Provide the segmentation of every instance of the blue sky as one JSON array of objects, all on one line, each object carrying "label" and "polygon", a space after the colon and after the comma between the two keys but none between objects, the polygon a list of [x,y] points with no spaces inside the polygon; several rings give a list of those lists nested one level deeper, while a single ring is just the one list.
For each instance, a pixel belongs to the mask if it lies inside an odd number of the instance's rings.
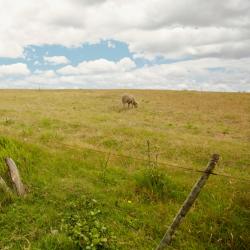
[{"label": "blue sky", "polygon": [[64,56],[69,60],[71,65],[75,66],[84,61],[91,61],[103,58],[112,61],[116,62],[120,60],[125,57],[131,58],[135,62],[137,67],[140,68],[146,65],[151,65],[168,64],[179,61],[189,60],[191,58],[183,58],[176,60],[166,59],[163,57],[158,56],[153,60],[149,60],[145,58],[133,58],[134,53],[130,52],[127,44],[126,43],[114,40],[101,40],[100,42],[93,44],[89,43],[85,43],[78,47],[73,47],[69,48],[61,45],[31,45],[24,47],[23,57],[16,58],[0,57],[0,65],[6,65],[16,63],[26,63],[32,73],[37,70],[48,70],[52,69],[55,70],[60,68],[62,66],[59,64],[55,65],[47,64],[43,57]]},{"label": "blue sky", "polygon": [[[45,56],[49,57],[56,56],[64,56],[69,59],[71,65],[75,66],[83,61],[90,61],[102,58],[113,61],[117,61],[125,57],[129,57],[132,58],[132,54],[128,51],[128,46],[124,43],[116,41],[112,41],[113,47],[108,47],[108,41],[102,41],[96,44],[92,44],[86,43],[79,47],[68,48],[64,46],[56,45],[34,46],[30,46],[26,47],[24,52],[26,56],[25,61],[29,61],[29,66],[32,71],[35,69],[49,69],[54,66],[44,63],[43,57]],[[38,61],[41,65],[34,65],[34,61]],[[60,66],[56,65],[55,68],[57,68]]]},{"label": "blue sky", "polygon": [[[38,85],[45,88],[121,88],[182,89],[216,91],[250,91],[250,73],[248,65],[250,64],[250,19],[248,18],[250,10],[250,2],[246,0],[239,0],[237,5],[233,0],[211,1],[188,0],[184,3],[180,0],[175,1],[165,0],[130,0],[126,1],[116,0],[97,0],[93,1],[61,0],[60,4],[56,1],[43,0],[39,1],[25,0],[21,1],[15,0],[6,1],[0,0],[0,8],[2,12],[0,19],[0,88],[36,88]],[[190,6],[189,12],[186,6]]]},{"label": "blue sky", "polygon": [[[29,45],[24,48],[24,56],[19,58],[0,57],[0,64],[9,64],[21,62],[23,63],[27,63],[30,69],[33,71],[36,69],[48,69],[51,67],[44,63],[44,56],[50,57],[55,56],[63,56],[67,57],[74,66],[84,60],[88,61],[97,59],[104,58],[108,60],[117,61],[124,57],[128,57],[132,58],[132,54],[129,52],[127,44],[122,42],[116,41],[102,41],[95,44],[86,43],[79,47],[68,48],[64,46],[60,45]],[[109,47],[107,42],[109,42],[115,47]],[[40,64],[38,65],[33,65],[37,60]]]}]

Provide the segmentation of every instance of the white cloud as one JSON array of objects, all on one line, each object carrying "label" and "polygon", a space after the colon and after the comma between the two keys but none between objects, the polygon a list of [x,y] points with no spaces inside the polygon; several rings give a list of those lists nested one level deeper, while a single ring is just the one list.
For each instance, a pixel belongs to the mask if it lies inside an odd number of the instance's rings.
[{"label": "white cloud", "polygon": [[[38,86],[46,88],[131,88],[162,89],[176,89],[178,90],[187,89],[213,91],[250,91],[250,70],[248,66],[250,63],[250,58],[236,59],[229,59],[207,58],[178,62],[170,64],[165,64],[142,67],[143,68],[134,68],[129,58],[125,58],[118,62],[108,61],[103,59],[99,60],[84,62],[75,67],[71,66],[67,66],[63,67],[56,72],[51,70],[47,71],[36,71],[34,74],[25,76],[18,80],[8,80],[7,83],[13,87],[36,87]],[[5,87],[6,82],[0,82],[0,87]]]},{"label": "white cloud", "polygon": [[[184,88],[214,90],[250,90],[249,84],[250,79],[248,66],[250,62],[250,0],[212,0],[208,1],[192,0],[126,0],[42,0],[38,1],[26,0],[0,0],[0,57],[24,57],[23,50],[27,45],[36,45],[55,44],[70,47],[81,46],[84,42],[95,43],[101,40],[107,40],[108,47],[113,48],[114,44],[110,41],[117,40],[122,41],[128,44],[130,52],[134,53],[134,58],[142,57],[152,60],[158,56],[179,61],[189,58],[193,60],[161,65],[157,65],[138,69],[132,59],[125,58],[117,62],[100,59],[93,61],[85,61],[76,66],[67,65],[56,72],[41,72],[30,75],[26,64],[0,65],[0,76],[23,75],[23,80],[19,80],[19,84],[26,86],[35,82],[45,82],[53,87],[60,86],[97,86],[101,87],[110,86],[118,87],[173,88],[179,89]],[[51,57],[46,56],[44,60],[49,64],[70,64],[65,56]]]},{"label": "white cloud", "polygon": [[26,46],[32,44],[38,45],[47,44],[59,44],[67,46],[78,46],[85,42],[96,42],[102,39],[117,39],[128,43],[131,50],[137,54],[148,57],[159,55],[167,57],[181,57],[191,55],[205,57],[209,54],[221,57],[239,58],[249,56],[250,24],[250,0],[212,0],[208,1],[192,0],[178,0],[174,1],[168,0],[130,0],[126,1],[118,0],[81,1],[77,0],[43,0],[39,1],[25,0],[20,1],[14,0],[6,1],[0,0],[1,15],[0,20],[2,24],[0,28],[0,56],[17,57],[22,55],[22,49]]},{"label": "white cloud", "polygon": [[135,63],[129,58],[124,58],[117,62],[118,63],[104,59],[100,59],[91,61],[84,61],[79,64],[75,67],[74,67],[70,65],[64,67],[58,70],[57,72],[65,75],[84,74],[103,74],[122,71],[127,71],[131,69],[136,67]]},{"label": "white cloud", "polygon": [[117,65],[119,69],[123,71],[127,71],[132,69],[136,67],[136,65],[134,61],[127,57],[124,58],[117,62]]},{"label": "white cloud", "polygon": [[[132,52],[141,57],[152,59],[159,55],[169,59],[183,58],[188,56],[197,57],[211,57],[209,56],[235,58],[250,57],[250,32],[245,32],[238,30],[220,27],[204,27],[198,29],[194,27],[171,27],[169,28],[164,28],[153,31],[154,35],[151,30],[136,31],[138,30],[124,32],[120,38],[129,41],[129,47]],[[156,39],[152,39],[152,37],[156,37]]]},{"label": "white cloud", "polygon": [[34,63],[34,65],[40,65],[41,63],[40,62],[36,60]]},{"label": "white cloud", "polygon": [[115,44],[110,41],[108,41],[107,46],[110,48],[116,48]]},{"label": "white cloud", "polygon": [[15,63],[17,64],[4,65],[0,65],[0,77],[17,76],[24,76],[30,74],[30,72],[26,64],[20,63]]},{"label": "white cloud", "polygon": [[64,56],[54,56],[50,57],[48,56],[44,56],[44,58],[43,58],[45,62],[51,64],[55,65],[62,64],[68,64],[69,62],[68,58],[67,58]]}]

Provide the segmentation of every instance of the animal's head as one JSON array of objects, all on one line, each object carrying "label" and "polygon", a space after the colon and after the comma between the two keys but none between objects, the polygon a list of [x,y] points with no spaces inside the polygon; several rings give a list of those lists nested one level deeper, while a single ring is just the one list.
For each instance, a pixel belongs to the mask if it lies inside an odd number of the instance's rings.
[{"label": "animal's head", "polygon": [[135,101],[134,100],[133,105],[136,109],[138,107],[138,103]]}]

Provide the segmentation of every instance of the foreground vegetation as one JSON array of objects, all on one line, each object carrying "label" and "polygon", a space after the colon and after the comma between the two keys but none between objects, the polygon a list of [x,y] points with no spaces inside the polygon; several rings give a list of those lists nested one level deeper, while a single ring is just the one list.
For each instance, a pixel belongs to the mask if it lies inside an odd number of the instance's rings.
[{"label": "foreground vegetation", "polygon": [[[11,199],[0,190],[0,249],[92,249],[154,249],[196,180],[200,174],[169,166],[157,164],[156,160],[178,166],[199,169],[204,169],[212,153],[218,153],[222,156],[216,172],[250,180],[250,94],[244,94],[159,91],[131,91],[139,102],[139,109],[122,110],[120,97],[124,91],[39,91],[1,90],[0,97],[0,175],[7,179],[4,157],[9,156],[16,161],[28,190],[28,195],[23,199],[16,197]],[[249,249],[249,209],[250,199],[248,182],[212,175],[193,208],[185,219],[172,243],[171,249]],[[112,155],[108,152],[130,155],[136,158],[142,158],[146,161]],[[150,163],[147,159],[149,155],[146,141],[150,141]],[[91,149],[103,150],[106,154]]]}]

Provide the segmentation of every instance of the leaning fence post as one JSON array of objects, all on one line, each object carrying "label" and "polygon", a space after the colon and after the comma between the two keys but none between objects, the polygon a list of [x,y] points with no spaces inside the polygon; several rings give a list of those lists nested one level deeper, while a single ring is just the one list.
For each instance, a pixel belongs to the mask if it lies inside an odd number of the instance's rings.
[{"label": "leaning fence post", "polygon": [[26,193],[26,191],[21,179],[18,169],[15,163],[12,159],[7,157],[6,159],[5,157],[5,162],[8,167],[9,171],[9,174],[11,178],[11,180],[15,189],[16,189],[18,195],[20,196],[24,196]]},{"label": "leaning fence post", "polygon": [[11,197],[12,193],[12,192],[2,177],[0,175],[0,190],[1,188],[4,192],[5,193],[10,195]]},{"label": "leaning fence post", "polygon": [[156,250],[161,250],[167,247],[170,243],[173,235],[175,231],[176,230],[187,213],[198,196],[202,188],[205,184],[209,176],[215,167],[219,159],[219,155],[217,154],[213,154],[211,159],[207,166],[207,167],[203,174],[193,187],[190,193],[184,202],[181,208],[175,217],[172,223],[169,227],[161,241]]}]

